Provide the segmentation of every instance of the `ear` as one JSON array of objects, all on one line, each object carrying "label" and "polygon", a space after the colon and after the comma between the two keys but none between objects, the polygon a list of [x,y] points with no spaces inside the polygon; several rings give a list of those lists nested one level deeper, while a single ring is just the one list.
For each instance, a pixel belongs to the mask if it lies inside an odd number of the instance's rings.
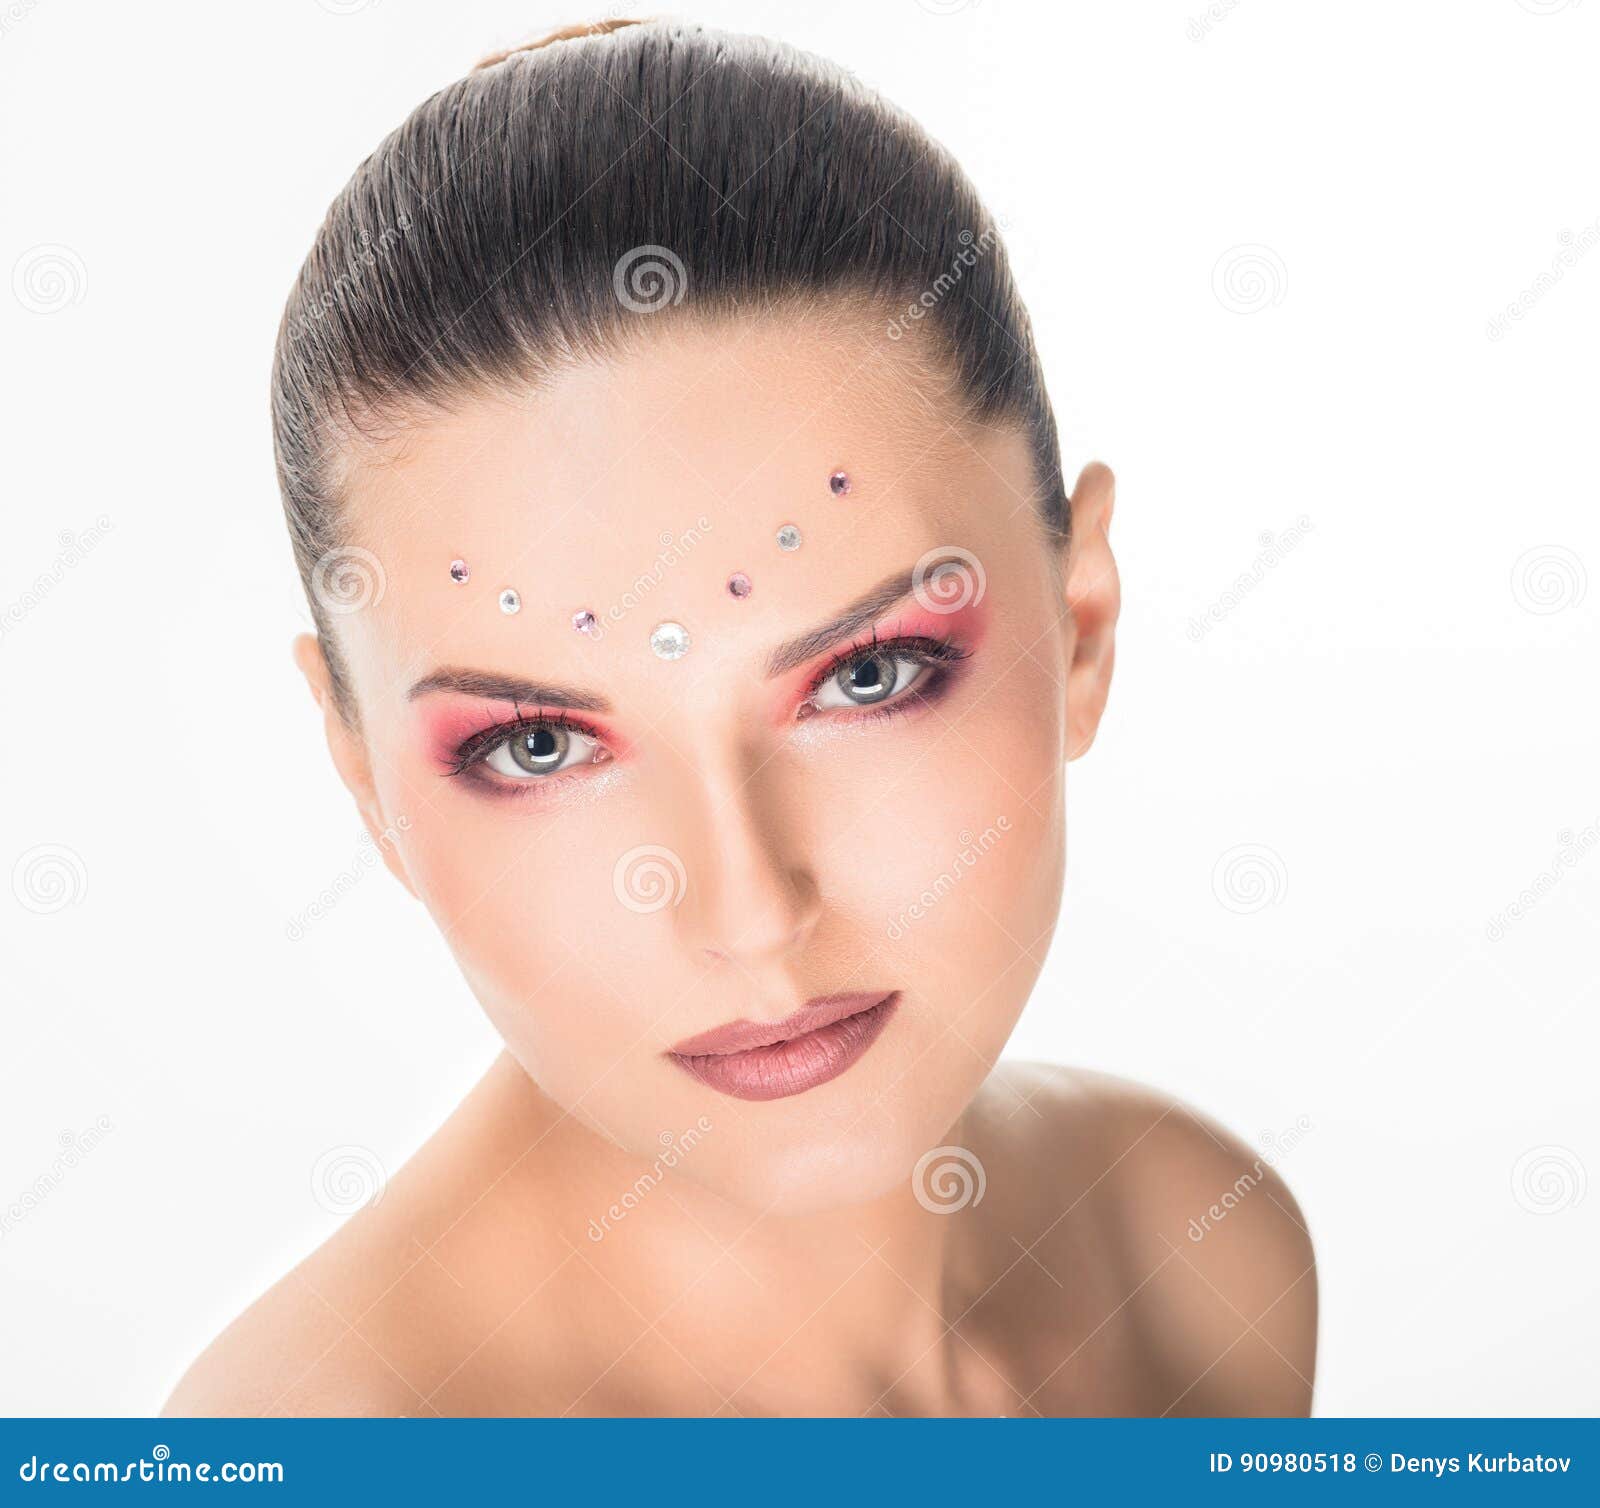
[{"label": "ear", "polygon": [[318,637],[310,633],[298,635],[293,644],[293,656],[322,715],[325,738],[338,775],[355,800],[364,825],[389,870],[415,898],[416,891],[406,871],[392,828],[383,818],[365,741],[344,717],[334,696],[331,672]]},{"label": "ear", "polygon": [[1065,572],[1065,625],[1068,635],[1067,709],[1065,758],[1069,761],[1085,753],[1093,742],[1108,698],[1114,661],[1114,632],[1120,609],[1120,582],[1108,535],[1114,507],[1115,479],[1110,469],[1101,462],[1091,462],[1081,471],[1070,500],[1071,525],[1069,551]]}]

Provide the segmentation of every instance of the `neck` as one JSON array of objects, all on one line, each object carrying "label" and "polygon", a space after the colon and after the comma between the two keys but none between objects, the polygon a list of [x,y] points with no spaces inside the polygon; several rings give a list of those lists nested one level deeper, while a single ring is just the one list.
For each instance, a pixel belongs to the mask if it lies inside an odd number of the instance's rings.
[{"label": "neck", "polygon": [[915,1199],[908,1179],[870,1202],[803,1215],[776,1215],[726,1200],[693,1178],[694,1144],[690,1132],[649,1160],[625,1151],[556,1107],[507,1055],[490,1075],[515,1102],[501,1098],[501,1124],[514,1124],[511,1140],[531,1149],[523,1161],[543,1218],[557,1223],[577,1259],[589,1265],[618,1298],[731,1400],[783,1395],[786,1379],[801,1377],[819,1403],[835,1397],[838,1409],[870,1410],[888,1391],[924,1393],[928,1409],[938,1409],[944,1388],[946,1353],[957,1344],[948,1329],[960,1315],[965,1233],[972,1225],[929,1210]]}]

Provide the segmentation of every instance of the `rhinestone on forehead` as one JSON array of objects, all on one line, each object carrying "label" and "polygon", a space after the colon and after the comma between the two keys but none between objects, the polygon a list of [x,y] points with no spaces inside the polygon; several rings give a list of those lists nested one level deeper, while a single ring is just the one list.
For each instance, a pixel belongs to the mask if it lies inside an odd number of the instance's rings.
[{"label": "rhinestone on forehead", "polygon": [[802,538],[800,530],[792,524],[786,524],[777,531],[776,539],[780,549],[790,553],[801,548]]},{"label": "rhinestone on forehead", "polygon": [[829,477],[829,486],[834,495],[843,495],[849,492],[851,487],[851,480],[847,473],[842,470],[837,470]]},{"label": "rhinestone on forehead", "polygon": [[656,625],[650,636],[650,647],[656,656],[664,660],[676,660],[686,654],[690,646],[690,637],[687,630],[682,624],[670,620]]},{"label": "rhinestone on forehead", "polygon": [[573,614],[571,622],[573,627],[578,631],[587,634],[592,634],[597,626],[597,620],[595,614],[588,610],[581,610]]},{"label": "rhinestone on forehead", "polygon": [[507,588],[501,591],[498,599],[500,610],[507,615],[515,614],[520,611],[521,603],[520,595],[515,589]]},{"label": "rhinestone on forehead", "polygon": [[737,599],[743,599],[749,596],[753,588],[751,580],[745,573],[735,572],[728,579],[727,588],[730,594]]},{"label": "rhinestone on forehead", "polygon": [[461,559],[455,559],[450,563],[449,570],[450,579],[458,584],[465,583],[469,577],[470,573],[466,562]]}]

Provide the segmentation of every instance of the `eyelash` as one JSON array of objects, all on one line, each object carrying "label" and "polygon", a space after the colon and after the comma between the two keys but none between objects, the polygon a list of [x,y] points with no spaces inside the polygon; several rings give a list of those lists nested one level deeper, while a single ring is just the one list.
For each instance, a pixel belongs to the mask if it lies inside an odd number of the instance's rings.
[{"label": "eyelash", "polygon": [[[834,655],[808,683],[802,701],[808,700],[830,679],[852,664],[877,657],[906,659],[944,674],[935,674],[928,685],[919,684],[912,693],[892,698],[878,707],[865,706],[844,714],[853,721],[896,716],[910,706],[929,700],[943,689],[948,675],[948,668],[967,658],[969,652],[948,641],[925,636],[901,636],[880,641],[875,630],[869,638],[857,641]],[[831,712],[839,712],[845,709],[826,709]]]},{"label": "eyelash", "polygon": [[[519,715],[510,720],[492,724],[469,737],[455,750],[447,774],[453,776],[465,774],[481,763],[500,745],[516,735],[541,729],[563,729],[576,732],[603,745],[604,738],[594,726],[561,714],[542,714],[526,716]],[[558,779],[559,774],[543,777],[546,781]]]},{"label": "eyelash", "polygon": [[[947,641],[924,636],[902,636],[880,641],[875,630],[869,638],[855,642],[835,654],[808,682],[801,702],[808,701],[825,682],[850,665],[875,657],[903,658],[932,669],[945,669],[966,658],[968,652]],[[493,723],[470,736],[454,750],[446,774],[459,777],[473,773],[495,749],[515,736],[540,729],[563,729],[573,731],[604,745],[604,736],[592,725],[563,714],[539,714],[527,717],[520,714],[507,721]],[[945,682],[945,675],[934,675],[931,685],[919,685],[910,693],[890,700],[880,706],[863,706],[852,711],[825,709],[853,721],[892,717],[939,694]],[[560,779],[560,772],[523,788],[530,793],[537,786]],[[479,774],[480,778],[500,786],[501,782]]]}]

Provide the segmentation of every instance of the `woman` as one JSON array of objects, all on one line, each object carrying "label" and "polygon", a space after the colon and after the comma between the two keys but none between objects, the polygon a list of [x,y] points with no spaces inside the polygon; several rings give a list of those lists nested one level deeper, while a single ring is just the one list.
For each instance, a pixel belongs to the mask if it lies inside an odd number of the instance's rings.
[{"label": "woman", "polygon": [[280,486],[319,631],[296,645],[335,763],[391,869],[439,924],[507,1050],[467,1100],[375,1203],[253,1306],[193,1365],[168,1406],[174,1414],[1264,1414],[1308,1411],[1316,1342],[1309,1237],[1283,1184],[1237,1140],[1166,1097],[1088,1072],[996,1062],[1036,979],[1061,901],[1066,764],[1089,748],[1108,695],[1120,586],[1109,543],[1112,474],[1091,463],[1067,496],[1038,356],[993,223],[956,165],[913,124],[832,65],[765,42],[666,24],[607,23],[496,57],[421,106],[360,168],[330,210],[289,300],[275,359],[273,414]]}]

